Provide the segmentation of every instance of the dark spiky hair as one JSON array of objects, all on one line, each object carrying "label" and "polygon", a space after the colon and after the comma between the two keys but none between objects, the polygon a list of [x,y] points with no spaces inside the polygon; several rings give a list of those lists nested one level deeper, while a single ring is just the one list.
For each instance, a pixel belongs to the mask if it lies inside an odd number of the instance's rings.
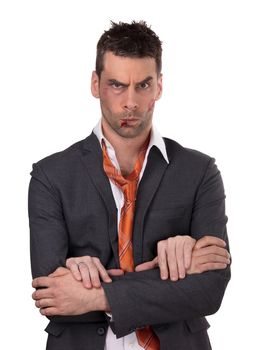
[{"label": "dark spiky hair", "polygon": [[147,25],[145,21],[132,21],[132,23],[122,23],[124,22],[115,23],[111,21],[111,28],[103,33],[99,40],[97,45],[96,68],[96,74],[100,77],[103,67],[104,54],[111,51],[114,55],[118,56],[134,58],[142,58],[149,57],[154,58],[156,62],[157,74],[160,74],[162,66],[161,58],[162,54],[162,43],[157,35]]}]

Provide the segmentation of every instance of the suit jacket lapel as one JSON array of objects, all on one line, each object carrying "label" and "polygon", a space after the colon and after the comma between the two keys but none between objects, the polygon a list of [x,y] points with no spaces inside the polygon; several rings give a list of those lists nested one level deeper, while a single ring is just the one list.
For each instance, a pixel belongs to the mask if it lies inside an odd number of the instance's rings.
[{"label": "suit jacket lapel", "polygon": [[119,267],[118,245],[117,222],[117,210],[111,188],[108,178],[103,169],[103,160],[101,148],[98,139],[93,132],[89,137],[84,140],[82,152],[82,160],[87,170],[92,182],[99,192],[107,209],[109,217],[109,237],[117,267]]},{"label": "suit jacket lapel", "polygon": [[146,213],[155,194],[159,186],[165,172],[168,166],[168,164],[160,152],[156,147],[152,147],[149,154],[147,164],[143,176],[139,185],[137,196],[134,227],[133,236],[134,260],[135,266],[143,262],[142,246],[143,238],[143,230],[145,217]]}]

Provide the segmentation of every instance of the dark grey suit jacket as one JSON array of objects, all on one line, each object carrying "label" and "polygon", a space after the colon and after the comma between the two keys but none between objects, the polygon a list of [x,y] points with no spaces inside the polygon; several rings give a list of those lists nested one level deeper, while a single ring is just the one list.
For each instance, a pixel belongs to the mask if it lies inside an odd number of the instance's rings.
[{"label": "dark grey suit jacket", "polygon": [[[98,257],[106,268],[119,268],[117,225],[117,211],[109,181],[103,170],[101,149],[97,137],[92,133],[88,138],[73,145],[64,151],[50,156],[33,165],[32,176],[29,189],[29,213],[31,237],[31,260],[33,277],[47,275],[60,266],[65,266],[66,258],[87,255]],[[220,174],[212,158],[199,152],[184,148],[172,140],[164,139],[169,160],[169,165],[155,146],[150,151],[146,168],[138,189],[133,237],[134,257],[135,265],[151,260],[157,255],[157,242],[170,236],[181,235],[190,235],[196,239],[206,235],[215,235],[227,241],[224,190]],[[215,313],[219,309],[230,275],[230,268],[226,269],[188,276],[183,280],[177,282],[161,281],[158,269],[136,273],[129,273],[109,284],[103,284],[112,312],[114,321],[110,325],[118,338],[126,335],[138,328],[151,325],[160,339],[161,350],[204,350],[211,349],[207,333],[208,324],[204,316]],[[46,330],[49,335],[46,349],[53,350],[103,350],[109,321],[103,312],[93,312],[75,317],[52,317]]]}]

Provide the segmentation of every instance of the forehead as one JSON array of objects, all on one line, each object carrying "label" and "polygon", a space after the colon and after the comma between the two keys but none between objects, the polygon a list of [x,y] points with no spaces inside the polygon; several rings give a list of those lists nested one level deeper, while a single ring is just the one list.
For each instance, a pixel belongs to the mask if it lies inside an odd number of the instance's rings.
[{"label": "forehead", "polygon": [[141,81],[148,76],[156,77],[157,75],[156,64],[155,59],[150,57],[140,58],[134,58],[118,56],[115,55],[111,52],[106,52],[104,56],[102,76],[103,76],[107,79],[115,79],[119,81],[123,82],[131,79],[137,81]]}]

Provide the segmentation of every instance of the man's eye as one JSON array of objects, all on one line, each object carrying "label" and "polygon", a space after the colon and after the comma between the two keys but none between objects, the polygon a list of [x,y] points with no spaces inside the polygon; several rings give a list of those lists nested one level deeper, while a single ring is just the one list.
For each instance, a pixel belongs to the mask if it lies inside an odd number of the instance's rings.
[{"label": "man's eye", "polygon": [[150,85],[147,83],[141,83],[141,85],[140,83],[138,87],[141,89],[147,89]]},{"label": "man's eye", "polygon": [[119,83],[116,82],[114,83],[109,84],[115,89],[119,89],[123,87],[123,85]]}]

